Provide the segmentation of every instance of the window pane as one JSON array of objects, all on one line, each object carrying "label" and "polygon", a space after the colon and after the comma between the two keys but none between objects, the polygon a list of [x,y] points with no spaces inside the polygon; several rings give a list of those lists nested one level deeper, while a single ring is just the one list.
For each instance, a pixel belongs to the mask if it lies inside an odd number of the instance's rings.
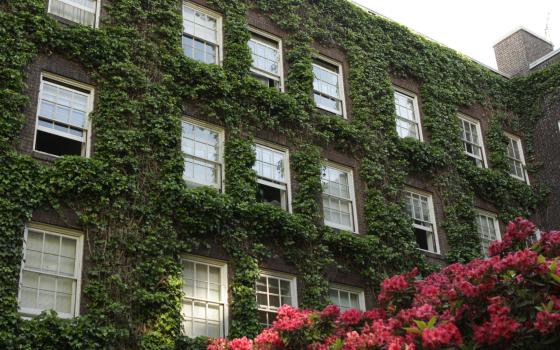
[{"label": "window pane", "polygon": [[82,0],[78,1],[74,0],[50,0],[49,12],[55,15],[83,25],[94,26],[97,6],[95,0]]}]

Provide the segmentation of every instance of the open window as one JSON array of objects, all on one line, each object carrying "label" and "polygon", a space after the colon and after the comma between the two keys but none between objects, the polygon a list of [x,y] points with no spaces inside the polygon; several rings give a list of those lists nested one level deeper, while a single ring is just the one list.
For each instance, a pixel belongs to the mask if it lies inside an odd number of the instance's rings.
[{"label": "open window", "polygon": [[253,168],[257,174],[257,197],[258,201],[269,203],[288,211],[290,210],[290,187],[289,164],[289,159],[288,150],[270,147],[260,143],[256,143],[255,146],[256,161]]},{"label": "open window", "polygon": [[251,29],[251,37],[248,43],[251,53],[252,60],[251,71],[252,75],[264,85],[268,87],[273,87],[283,92],[282,46],[282,43],[280,39],[272,35],[255,29]]},{"label": "open window", "polygon": [[435,253],[439,253],[439,247],[433,202],[430,194],[410,189],[408,189],[403,192],[405,204],[405,210],[412,219],[413,221],[413,228],[417,244],[420,249]]},{"label": "open window", "polygon": [[56,156],[73,155],[88,156],[90,147],[89,143],[90,137],[90,130],[89,115],[93,107],[93,88],[86,85],[44,72],[41,76],[41,82],[38,103],[34,146],[34,150]]},{"label": "open window", "polygon": [[321,56],[314,59],[313,66],[314,82],[313,80],[314,99],[315,103],[318,108],[322,109],[341,116],[345,118],[346,117],[344,92],[343,85],[342,65],[339,63]]},{"label": "open window", "polygon": [[464,148],[464,152],[476,167],[486,168],[487,166],[480,123],[478,120],[459,114],[460,135]]}]

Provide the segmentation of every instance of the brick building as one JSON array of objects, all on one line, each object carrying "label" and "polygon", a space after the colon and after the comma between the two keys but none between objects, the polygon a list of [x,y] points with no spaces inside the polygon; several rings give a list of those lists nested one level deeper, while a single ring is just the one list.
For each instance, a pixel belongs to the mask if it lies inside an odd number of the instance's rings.
[{"label": "brick building", "polygon": [[[16,142],[17,151],[47,166],[66,154],[96,159],[96,130],[104,121],[88,118],[96,113],[100,93],[95,78],[87,64],[56,51],[41,50],[25,70],[27,103],[24,110],[25,122]],[[86,313],[88,306],[80,291],[88,283],[87,272],[95,266],[90,249],[85,249],[88,239],[84,224],[71,208],[54,209],[45,205],[33,210],[31,220],[25,225],[23,259],[17,295],[19,313],[32,317],[51,307],[63,317],[71,317]],[[227,336],[231,322],[229,306],[233,302],[231,292],[236,262],[218,241],[211,239],[179,257],[183,272],[182,329],[187,336]],[[503,133],[508,143],[506,157],[509,176],[523,185],[546,184],[552,189],[550,199],[533,216],[544,228],[560,227],[560,179],[558,151],[560,147],[560,100],[556,94],[546,97],[545,115],[536,123],[533,159],[528,159],[524,135],[510,126],[504,126]],[[318,226],[365,236],[370,235],[367,197],[372,188],[361,178],[363,159],[346,153],[332,143],[318,144],[323,159],[321,175],[322,191],[317,199],[321,216]],[[181,150],[184,161],[183,178],[188,188],[208,187],[227,194],[228,160],[223,153],[233,136],[224,120],[204,112],[204,108],[191,101],[186,101],[181,122]],[[445,208],[451,205],[431,176],[416,172],[408,172],[397,203],[402,204],[402,216],[409,217],[417,248],[429,263],[445,264],[450,247],[445,221],[452,215]],[[291,214],[296,211],[291,204],[303,187],[291,166],[292,156],[299,148],[288,136],[269,127],[255,127],[254,136],[256,202],[267,203]],[[249,8],[246,17],[251,64],[249,74],[276,94],[290,92],[290,73],[294,68],[288,57],[294,34],[259,9]],[[358,124],[350,77],[354,74],[348,54],[342,47],[314,40],[309,44],[314,51],[312,62],[314,114]],[[186,58],[209,65],[222,66],[227,55],[226,14],[210,1],[188,0],[175,9],[182,14],[181,49]],[[270,324],[280,304],[299,305],[307,287],[300,281],[301,271],[283,256],[273,254],[260,261],[260,272],[255,289],[259,323]],[[553,51],[553,45],[523,28],[496,43],[495,50],[500,72],[489,71],[486,67],[478,67],[498,82],[517,75],[530,75],[559,59],[559,50]],[[427,118],[422,82],[395,69],[389,75],[393,105],[394,128],[399,139],[414,139],[422,144],[431,144],[435,128]],[[459,132],[456,137],[464,152],[464,157],[474,168],[493,169],[489,136],[494,110],[478,103],[457,105],[452,121]],[[329,299],[343,308],[368,308],[374,305],[374,286],[363,275],[351,269],[341,269],[334,263],[325,268]],[[103,1],[50,0],[44,10],[63,26],[73,26],[77,23],[97,29],[103,27],[104,16],[109,16]],[[471,202],[482,256],[492,240],[500,239],[505,223],[501,221],[500,205],[477,193]],[[528,172],[528,162],[543,164],[534,172]]]}]

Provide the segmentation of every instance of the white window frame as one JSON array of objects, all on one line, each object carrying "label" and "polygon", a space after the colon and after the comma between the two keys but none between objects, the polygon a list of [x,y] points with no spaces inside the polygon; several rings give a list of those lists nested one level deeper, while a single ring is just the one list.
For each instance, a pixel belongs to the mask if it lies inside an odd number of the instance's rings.
[{"label": "white window frame", "polygon": [[[281,272],[273,271],[271,270],[261,269],[259,273],[259,278],[263,277],[267,277],[286,281],[290,283],[290,297],[292,301],[292,305],[294,308],[298,308],[297,291],[297,276]],[[268,307],[264,308],[258,304],[258,298],[257,301],[257,312],[260,311],[272,313],[277,313],[279,309],[273,309]],[[257,299],[257,289],[255,283],[255,296]],[[267,297],[270,293],[268,291],[268,282],[267,285]]]},{"label": "white window frame", "polygon": [[[343,67],[341,63],[322,55],[316,55],[313,57],[313,61],[312,65],[317,66],[323,69],[327,69],[319,64],[315,63],[315,61],[322,61],[327,64],[337,66],[338,70],[338,86],[340,94],[341,105],[342,111],[339,111],[322,106],[317,105],[314,100],[314,102],[317,108],[327,111],[340,116],[345,119],[347,119],[346,102],[346,96],[344,88],[344,78]],[[315,90],[312,91],[315,93]],[[312,78],[315,79],[315,77]]]},{"label": "white window frame", "polygon": [[[413,105],[415,116],[418,118],[416,123],[418,132],[418,136],[417,140],[424,143],[422,128],[422,124],[418,100],[418,96],[414,93],[405,89],[399,87],[393,84],[393,91],[406,96],[413,100]],[[396,105],[395,108],[395,115],[397,119],[403,119],[409,122],[413,122],[407,119],[399,117],[396,113]],[[399,138],[401,138],[399,134]],[[396,131],[396,124],[395,129]]]},{"label": "white window frame", "polygon": [[[218,56],[216,64],[221,66],[223,62],[223,18],[221,14],[217,12],[189,1],[183,1],[181,5],[181,20],[183,20],[182,14],[183,6],[187,6],[196,11],[202,12],[208,16],[213,17],[216,21],[216,39],[218,48],[216,52]],[[207,42],[207,40],[197,37],[191,34],[185,33],[184,28],[182,28],[181,35],[188,35],[194,38]]]},{"label": "white window frame", "polygon": [[[84,236],[83,232],[71,229],[35,222],[29,222],[24,229],[23,256],[20,269],[18,288],[18,311],[25,317],[30,317],[38,315],[45,310],[38,309],[24,308],[20,307],[22,279],[24,270],[38,273],[38,274],[58,277],[62,277],[56,273],[40,272],[25,269],[24,265],[26,258],[28,230],[40,231],[54,236],[65,237],[76,239],[76,249],[75,274],[72,279],[76,279],[76,286],[73,297],[72,306],[74,310],[72,314],[57,314],[61,318],[72,318],[80,315],[80,305],[81,293],[82,275],[83,253],[83,246]],[[71,278],[66,276],[61,276],[65,278]]]},{"label": "white window frame", "polygon": [[[458,117],[459,121],[463,120],[469,123],[474,124],[480,144],[474,146],[480,147],[481,149],[482,164],[482,168],[488,168],[487,159],[485,151],[484,141],[484,137],[482,133],[481,124],[479,120],[473,118],[459,112]],[[467,152],[464,146],[465,143],[473,144],[471,142],[463,139],[461,133],[460,138],[463,145],[463,151],[467,157],[478,159],[473,155]]]},{"label": "white window frame", "polygon": [[[524,154],[523,145],[521,138],[515,135],[505,132],[504,133],[505,135],[508,139],[508,147],[509,145],[510,140],[512,140],[518,142],[519,146],[519,151],[521,159],[519,160],[515,159],[515,161],[521,161],[523,169],[524,177],[526,178],[522,178],[508,171],[508,174],[512,177],[516,179],[524,182],[528,184],[529,185],[530,183],[528,174],[526,166],[526,162]],[[514,158],[509,157],[506,150],[506,157],[508,160],[514,160]],[[509,166],[509,161],[508,164]]]},{"label": "white window frame", "polygon": [[266,77],[264,78],[275,80],[279,82],[279,91],[284,92],[284,81],[283,58],[283,49],[282,42],[281,38],[266,32],[253,27],[249,27],[250,34],[256,34],[257,36],[261,36],[272,41],[277,42],[278,48],[271,47],[268,43],[256,39],[252,37],[248,40],[253,40],[257,41],[261,44],[278,50],[279,58],[278,77],[277,77],[270,73],[256,68],[251,63],[250,71],[259,76]]},{"label": "white window frame", "polygon": [[[359,295],[358,296],[358,301],[359,305],[358,309],[362,311],[366,311],[365,300],[365,294],[363,289],[347,285],[335,283],[330,283],[329,288],[329,294],[330,296],[330,291],[331,289],[335,290],[339,292],[345,292],[355,294]],[[342,307],[338,304],[334,304],[336,305],[340,307]],[[339,297],[340,299],[340,294]]]},{"label": "white window frame", "polygon": [[[101,1],[103,0],[96,0],[96,6],[94,14],[95,19],[94,21],[93,28],[98,28],[99,26],[99,22],[101,10]],[[55,14],[51,13],[51,6],[52,0],[48,0],[47,13],[51,14],[55,16],[81,25],[88,26],[90,25],[88,25],[73,21],[64,17],[61,17]],[[78,4],[73,4],[66,0],[57,0],[59,1],[82,10],[89,12],[89,9],[82,6]]]},{"label": "white window frame", "polygon": [[[35,128],[33,142],[33,152],[44,154],[57,158],[62,157],[57,155],[41,151],[36,149],[37,133],[38,130],[69,139],[77,141],[81,141],[81,139],[77,137],[71,137],[67,134],[50,129],[45,129],[39,126],[39,116],[40,104],[42,99],[43,83],[43,79],[46,78],[55,81],[53,82],[49,81],[48,83],[55,84],[55,86],[58,81],[60,86],[68,89],[75,88],[89,91],[88,104],[86,114],[86,127],[83,129],[86,133],[81,156],[88,158],[90,157],[91,145],[91,133],[92,125],[90,116],[93,111],[94,106],[95,90],[92,86],[53,74],[46,72],[41,72],[40,77],[40,87],[37,101],[35,123]],[[81,91],[76,91],[81,93]]]},{"label": "white window frame", "polygon": [[[226,337],[229,333],[229,311],[228,288],[229,290],[228,281],[228,266],[226,262],[221,260],[189,254],[185,254],[180,257],[182,268],[183,266],[183,261],[203,264],[219,268],[220,270],[220,282],[224,287],[221,291],[221,295],[222,303],[218,303],[202,299],[197,299],[185,296],[182,291],[181,300],[181,311],[182,313],[183,303],[184,299],[197,300],[203,302],[208,302],[218,304],[223,304],[223,325],[222,329],[224,333],[221,337]],[[181,333],[184,329],[184,320],[181,318]],[[183,267],[180,275],[183,279]]]},{"label": "white window frame", "polygon": [[[477,229],[478,231],[479,216],[485,216],[485,217],[493,219],[495,232],[496,232],[496,240],[502,241],[499,223],[497,216],[497,214],[484,210],[476,208],[475,209],[476,219]],[[488,252],[484,250],[483,241],[482,243],[483,238],[481,236],[481,232],[478,232],[481,240],[481,249],[483,256],[488,256]]]},{"label": "white window frame", "polygon": [[[219,154],[218,161],[214,162],[191,155],[187,155],[205,162],[219,164],[220,166],[220,180],[218,186],[211,186],[190,181],[184,180],[188,183],[196,187],[207,186],[215,188],[221,192],[224,193],[225,175],[224,150],[225,140],[225,131],[222,127],[187,116],[182,118],[181,127],[183,122],[191,123],[196,126],[210,130],[219,134],[219,141],[218,150]],[[183,158],[183,170],[185,167],[185,162]],[[187,154],[181,151],[184,158]],[[181,143],[182,141],[183,135],[181,131]]]},{"label": "white window frame", "polygon": [[[323,168],[330,167],[348,174],[349,189],[350,195],[350,200],[352,203],[352,221],[353,219],[352,228],[348,227],[327,221],[326,219],[323,220],[325,225],[334,228],[355,233],[358,233],[358,220],[357,211],[356,196],[354,182],[353,169],[349,167],[328,161],[323,164]],[[322,199],[325,195],[322,190],[321,197]],[[321,182],[322,180],[322,173],[321,175]],[[323,216],[324,218],[324,211]]]},{"label": "white window frame", "polygon": [[[265,148],[269,149],[273,151],[280,152],[284,153],[284,158],[285,162],[284,167],[284,175],[286,187],[286,201],[287,201],[285,210],[291,213],[292,212],[291,197],[291,185],[290,162],[290,158],[289,149],[286,147],[280,146],[260,139],[256,139],[254,143],[259,146]],[[266,178],[262,177],[257,174],[257,183],[276,188],[283,189],[281,185],[277,184],[273,179],[267,180]]]},{"label": "white window frame", "polygon": [[[403,192],[407,192],[421,196],[426,197],[428,202],[428,207],[430,211],[430,222],[432,225],[435,244],[435,251],[426,250],[419,247],[416,249],[427,252],[436,254],[440,254],[440,246],[435,213],[435,208],[433,202],[433,196],[431,193],[419,190],[415,188],[409,187],[408,186],[404,188]],[[412,227],[420,229],[425,229],[425,228],[413,222]],[[415,221],[414,220],[411,216],[411,220]],[[407,216],[408,214],[406,211],[405,213]]]}]

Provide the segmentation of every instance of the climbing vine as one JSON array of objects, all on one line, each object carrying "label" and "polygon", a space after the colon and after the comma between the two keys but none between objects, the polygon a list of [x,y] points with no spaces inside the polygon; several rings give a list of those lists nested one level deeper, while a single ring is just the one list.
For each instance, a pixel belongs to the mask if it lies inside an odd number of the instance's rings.
[{"label": "climbing vine", "polygon": [[[410,220],[403,212],[400,194],[409,174],[432,182],[444,203],[445,219],[442,225],[448,237],[447,261],[466,261],[479,254],[479,239],[474,228],[473,201],[476,195],[496,205],[503,220],[530,213],[543,198],[543,190],[525,185],[508,176],[502,128],[512,127],[529,141],[545,94],[558,87],[560,69],[553,67],[526,78],[508,80],[388,20],[370,14],[342,0],[324,1],[284,0],[213,0],[208,3],[224,15],[224,54],[222,66],[201,64],[184,56],[180,46],[181,18],[179,0],[103,0],[105,16],[98,29],[62,24],[46,13],[44,0],[23,0],[0,2],[0,280],[0,347],[8,349],[33,349],[40,343],[44,349],[188,349],[205,343],[181,336],[181,255],[206,246],[220,247],[229,257],[233,273],[230,335],[255,335],[259,332],[254,288],[260,261],[280,255],[298,271],[303,287],[302,306],[319,308],[327,304],[328,282],[325,276],[325,266],[335,266],[361,275],[373,288],[388,274],[405,271],[416,265],[429,269],[415,243]],[[16,307],[24,225],[38,208],[75,211],[85,234],[88,262],[82,289],[88,312],[72,320],[63,320],[48,312],[30,320],[20,318]],[[96,105],[91,117],[95,138],[92,158],[64,157],[48,164],[17,152],[29,99],[26,84],[30,74],[27,69],[39,55],[50,56],[55,54],[82,65],[95,83]],[[356,173],[365,185],[364,212],[367,235],[336,231],[321,224],[321,189],[322,147],[333,147],[359,163]],[[208,188],[189,189],[182,179],[183,159],[180,150],[180,125],[186,106],[225,127],[225,194]],[[291,149],[291,168],[295,182],[292,214],[256,201],[253,139],[260,130],[274,130],[286,136]],[[286,93],[266,88],[250,76],[251,55],[246,43],[250,36],[246,21],[248,10],[267,16],[289,34],[284,42],[287,67]],[[314,42],[343,51],[349,61],[348,81],[352,112],[350,120],[317,112],[312,101]],[[392,75],[418,82],[429,142],[398,138],[396,131],[391,82]],[[478,169],[463,156],[456,117],[458,107],[479,104],[492,112],[487,139],[491,169]]]}]

